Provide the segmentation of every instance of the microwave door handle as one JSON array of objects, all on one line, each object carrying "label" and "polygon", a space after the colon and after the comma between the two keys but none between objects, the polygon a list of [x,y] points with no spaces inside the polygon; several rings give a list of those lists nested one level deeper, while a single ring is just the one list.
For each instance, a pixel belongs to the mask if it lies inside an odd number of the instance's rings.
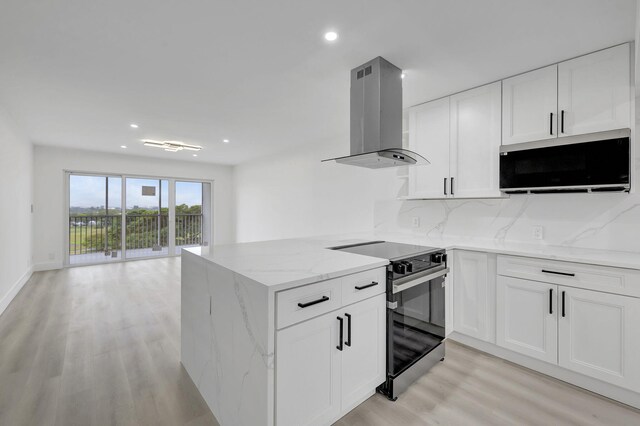
[{"label": "microwave door handle", "polygon": [[448,267],[443,269],[437,272],[414,279],[405,283],[396,285],[395,283],[393,286],[392,293],[395,294],[413,287],[424,283],[434,279],[446,275],[450,271]]}]

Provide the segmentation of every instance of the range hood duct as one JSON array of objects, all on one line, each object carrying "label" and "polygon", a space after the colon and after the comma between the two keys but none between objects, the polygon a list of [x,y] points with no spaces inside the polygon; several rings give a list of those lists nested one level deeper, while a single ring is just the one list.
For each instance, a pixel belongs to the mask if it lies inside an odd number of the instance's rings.
[{"label": "range hood duct", "polygon": [[429,164],[428,160],[415,152],[402,148],[402,70],[380,56],[351,71],[350,122],[350,155],[326,160],[344,164],[374,169],[410,165],[422,165]]}]

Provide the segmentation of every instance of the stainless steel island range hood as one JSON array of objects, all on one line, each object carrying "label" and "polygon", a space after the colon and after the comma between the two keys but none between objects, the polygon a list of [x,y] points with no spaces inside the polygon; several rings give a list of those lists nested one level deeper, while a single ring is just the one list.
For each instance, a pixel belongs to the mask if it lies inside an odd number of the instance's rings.
[{"label": "stainless steel island range hood", "polygon": [[402,70],[381,57],[378,57],[350,71],[351,72],[350,121],[350,155],[326,160],[351,165],[374,169],[399,166],[429,164],[428,160],[415,152],[402,148]]}]

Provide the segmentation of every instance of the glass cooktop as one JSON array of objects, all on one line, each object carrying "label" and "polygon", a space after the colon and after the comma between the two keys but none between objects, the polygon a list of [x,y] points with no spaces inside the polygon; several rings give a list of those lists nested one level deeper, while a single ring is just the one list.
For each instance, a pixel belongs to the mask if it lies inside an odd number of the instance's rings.
[{"label": "glass cooktop", "polygon": [[410,257],[437,251],[442,250],[438,248],[423,246],[408,244],[396,243],[381,241],[371,241],[357,244],[334,247],[330,249],[343,251],[351,253],[380,258],[387,259],[391,261],[405,259]]}]

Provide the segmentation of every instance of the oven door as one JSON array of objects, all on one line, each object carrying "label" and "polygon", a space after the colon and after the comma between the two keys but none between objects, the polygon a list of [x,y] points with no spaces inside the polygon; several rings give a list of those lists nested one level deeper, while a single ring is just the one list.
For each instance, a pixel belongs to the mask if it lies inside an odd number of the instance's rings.
[{"label": "oven door", "polygon": [[390,377],[396,377],[440,344],[445,337],[445,297],[444,278],[449,269],[444,268],[438,271],[429,273],[417,278],[412,277],[394,282],[392,286],[393,291],[389,298],[389,307],[387,311],[387,347],[388,351],[387,362],[387,371]]}]

